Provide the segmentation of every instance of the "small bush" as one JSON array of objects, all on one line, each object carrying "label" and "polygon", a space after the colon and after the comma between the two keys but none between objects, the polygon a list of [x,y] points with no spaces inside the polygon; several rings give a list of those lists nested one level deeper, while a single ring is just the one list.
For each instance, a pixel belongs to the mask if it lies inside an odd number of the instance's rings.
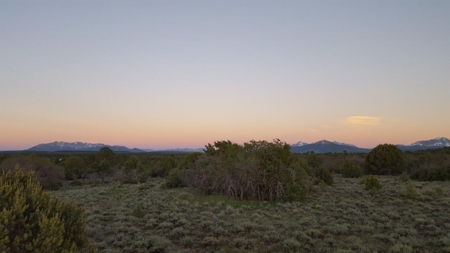
[{"label": "small bush", "polygon": [[148,252],[151,253],[163,253],[167,252],[167,248],[171,245],[170,239],[169,241],[167,238],[159,236],[151,236],[148,241],[147,246]]},{"label": "small bush", "polygon": [[143,209],[141,204],[139,204],[135,206],[132,212],[132,215],[138,218],[141,218],[145,216],[145,211]]},{"label": "small bush", "polygon": [[443,188],[441,187],[435,187],[434,189],[437,194],[442,194],[443,192]]},{"label": "small bush", "polygon": [[213,247],[217,247],[220,243],[219,239],[216,238],[211,236],[207,236],[207,238],[206,236],[202,242],[202,245],[207,246]]},{"label": "small bush", "polygon": [[416,199],[418,194],[416,189],[413,183],[411,182],[409,182],[406,187],[406,192],[405,194],[406,198],[411,199]]},{"label": "small bush", "polygon": [[378,177],[373,175],[369,175],[368,177],[364,178],[361,182],[361,184],[364,184],[367,191],[375,191],[379,190],[382,186],[378,179]]},{"label": "small bush", "polygon": [[408,174],[405,170],[402,174],[397,177],[398,180],[402,182],[409,182],[410,180],[410,179]]},{"label": "small bush", "polygon": [[138,187],[139,192],[140,191],[147,190],[152,188],[155,186],[152,184],[147,184],[149,183],[141,185]]},{"label": "small bush", "polygon": [[184,236],[186,237],[182,237],[180,240],[180,242],[183,246],[188,247],[190,247],[195,244],[193,243],[195,242],[193,238],[188,236]]},{"label": "small bush", "polygon": [[340,167],[340,171],[342,176],[345,178],[358,178],[362,176],[363,176],[363,171],[361,167],[357,163],[350,161],[346,160]]},{"label": "small bush", "polygon": [[287,239],[283,241],[283,247],[290,251],[298,251],[301,247],[303,245],[294,238],[290,238],[292,239]]},{"label": "small bush", "polygon": [[320,180],[320,182],[318,184],[319,187],[322,191],[326,189],[327,185],[324,181]]},{"label": "small bush", "polygon": [[319,167],[314,170],[314,174],[316,179],[316,184],[319,184],[321,180],[322,181],[326,184],[328,185],[332,185],[333,183],[333,178],[330,171],[327,169],[323,167]]},{"label": "small bush", "polygon": [[245,238],[237,237],[239,238],[235,238],[232,242],[232,246],[233,245],[237,248],[241,248],[243,249],[250,248],[250,244],[248,240]]}]

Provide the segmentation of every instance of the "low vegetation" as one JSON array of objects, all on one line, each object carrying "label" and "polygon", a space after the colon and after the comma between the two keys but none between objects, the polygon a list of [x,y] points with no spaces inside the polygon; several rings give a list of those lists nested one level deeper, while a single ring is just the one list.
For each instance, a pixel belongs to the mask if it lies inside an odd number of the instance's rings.
[{"label": "low vegetation", "polygon": [[445,182],[416,182],[414,186],[416,191],[415,195],[407,195],[407,183],[400,182],[391,176],[377,176],[378,180],[382,186],[375,195],[365,189],[365,185],[359,184],[361,179],[345,178],[333,174],[334,184],[322,190],[317,186],[312,185],[305,200],[299,202],[240,201],[221,195],[200,195],[186,188],[167,189],[162,186],[165,181],[159,178],[152,178],[145,184],[126,184],[86,185],[82,187],[72,187],[51,193],[62,199],[69,200],[75,199],[86,208],[87,230],[89,237],[100,252],[273,252],[447,252],[450,248],[450,217],[448,213],[450,206],[450,185]]},{"label": "low vegetation", "polygon": [[[0,252],[34,252],[48,248],[50,252],[89,252],[95,249],[104,253],[125,252],[331,252],[450,252],[450,217],[448,213],[450,198],[450,148],[412,152],[399,152],[390,145],[380,145],[370,154],[313,154],[291,154],[286,143],[274,139],[274,142],[252,141],[241,145],[227,141],[220,141],[206,146],[204,153],[181,154],[115,153],[106,147],[95,153],[0,154],[2,182],[14,174],[17,180],[1,184],[0,221]],[[30,196],[13,198],[11,194],[13,187],[19,196]],[[15,226],[25,220],[35,225]],[[61,233],[61,224],[72,224]],[[51,192],[44,191],[36,185],[40,183]],[[18,164],[24,168],[18,173],[14,168]],[[11,206],[18,213],[24,214],[12,216]],[[49,204],[55,208],[44,211]],[[31,211],[38,204],[39,210]],[[47,217],[48,223],[43,222],[43,217]],[[78,204],[64,204],[73,201]]]}]

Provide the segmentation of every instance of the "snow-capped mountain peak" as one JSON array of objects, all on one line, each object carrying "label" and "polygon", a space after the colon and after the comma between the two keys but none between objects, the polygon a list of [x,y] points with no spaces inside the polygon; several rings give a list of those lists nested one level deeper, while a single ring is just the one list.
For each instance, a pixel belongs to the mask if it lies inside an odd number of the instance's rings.
[{"label": "snow-capped mountain peak", "polygon": [[418,141],[411,144],[408,146],[412,146],[431,147],[450,147],[450,140],[444,137],[443,137],[434,138],[434,139]]},{"label": "snow-capped mountain peak", "polygon": [[329,144],[333,143],[327,140],[323,139],[323,140],[318,141],[312,144],[326,145]]},{"label": "snow-capped mountain peak", "polygon": [[333,141],[334,144],[348,146],[356,147],[356,146],[352,144],[344,143]]},{"label": "snow-capped mountain peak", "polygon": [[343,146],[347,146],[356,147],[355,145],[351,144],[344,143],[333,141],[324,140],[320,140],[320,141],[313,143],[314,144],[326,145],[333,144]]},{"label": "snow-capped mountain peak", "polygon": [[291,145],[292,146],[298,147],[306,145],[307,145],[309,144],[301,141],[300,141],[296,143]]}]

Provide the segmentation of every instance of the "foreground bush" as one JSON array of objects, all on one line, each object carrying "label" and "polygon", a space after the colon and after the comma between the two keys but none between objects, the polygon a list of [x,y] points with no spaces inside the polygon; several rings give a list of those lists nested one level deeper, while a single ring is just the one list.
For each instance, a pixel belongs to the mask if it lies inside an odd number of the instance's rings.
[{"label": "foreground bush", "polygon": [[85,231],[85,223],[83,217],[84,210],[71,204],[64,203],[49,196],[47,192],[43,191],[41,185],[32,172],[23,172],[18,165],[14,170],[2,173],[0,180],[0,252],[18,253],[39,252],[53,252],[57,253],[82,252],[93,252],[93,249],[87,250],[88,243]]},{"label": "foreground bush", "polygon": [[242,145],[226,141],[219,141],[206,146],[204,154],[195,153],[188,156],[181,162],[177,171],[173,171],[169,178],[168,187],[185,186],[193,187],[205,194],[224,194],[236,199],[251,199],[277,201],[304,199],[306,192],[304,181],[307,176],[303,163],[297,161],[295,157],[291,154],[289,145],[279,140],[275,140],[271,143],[266,141],[251,141]]},{"label": "foreground bush", "polygon": [[366,169],[369,174],[384,175],[397,175],[401,173],[405,170],[405,164],[406,166],[404,155],[402,151],[394,145],[390,144],[380,144],[373,149],[366,157],[365,164]]}]

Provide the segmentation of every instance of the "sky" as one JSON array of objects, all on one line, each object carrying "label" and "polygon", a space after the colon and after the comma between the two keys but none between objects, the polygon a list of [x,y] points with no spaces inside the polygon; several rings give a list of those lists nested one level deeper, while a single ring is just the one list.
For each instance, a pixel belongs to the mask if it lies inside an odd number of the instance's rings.
[{"label": "sky", "polygon": [[218,140],[229,140],[240,143],[252,140],[272,140],[276,138],[291,144],[301,141],[310,143],[324,139],[354,144],[360,147],[370,148],[382,143],[405,144],[437,137],[450,137],[450,1],[417,1],[411,0],[351,1],[267,1],[263,0],[199,1],[119,1],[115,0],[43,1],[0,1],[0,150],[22,150],[38,144],[56,141],[101,143],[140,148],[198,148]]}]

